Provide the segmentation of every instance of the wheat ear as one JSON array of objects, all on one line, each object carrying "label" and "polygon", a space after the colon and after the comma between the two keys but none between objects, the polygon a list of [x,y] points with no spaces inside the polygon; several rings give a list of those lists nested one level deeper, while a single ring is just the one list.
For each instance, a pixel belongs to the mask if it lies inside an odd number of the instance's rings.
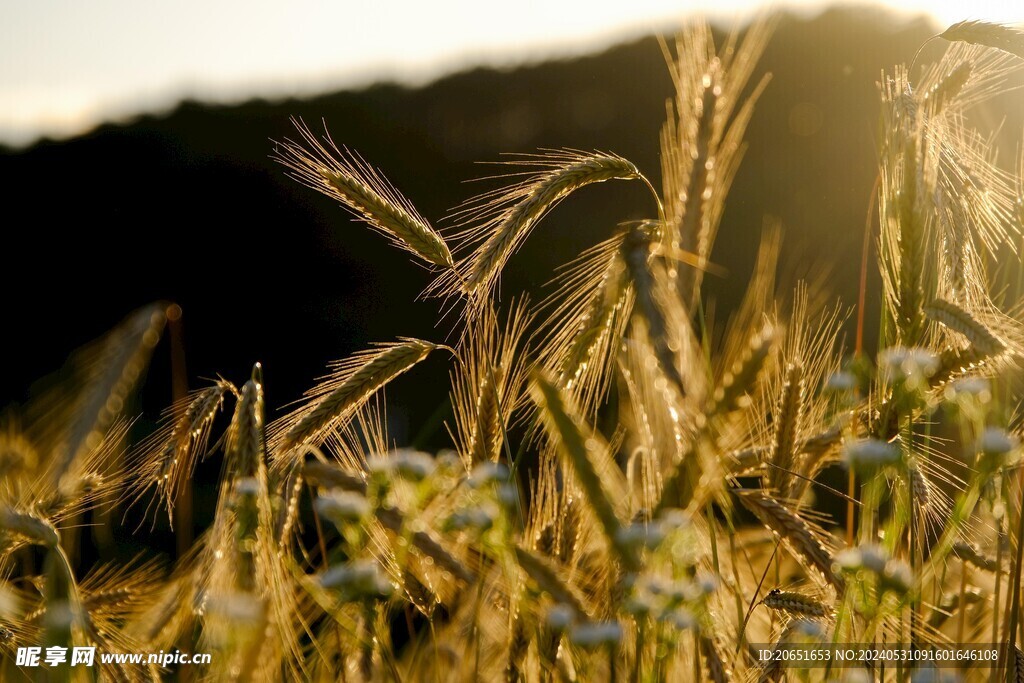
[{"label": "wheat ear", "polygon": [[730,679],[729,673],[726,668],[714,639],[710,636],[702,633],[699,637],[699,644],[701,653],[703,657],[708,678],[713,683],[727,683]]},{"label": "wheat ear", "polygon": [[[571,463],[577,480],[600,523],[610,545],[627,568],[634,571],[638,566],[638,560],[632,548],[623,543],[620,532],[622,524],[605,484],[617,481],[610,469],[615,467],[614,463],[604,462],[604,467],[597,467],[594,461],[606,461],[598,451],[603,447],[590,431],[575,415],[571,414],[565,395],[539,370],[534,375],[530,390],[534,400],[541,409],[546,428],[557,440],[562,452]],[[616,498],[621,506],[626,493],[624,487],[615,486],[624,490]]]},{"label": "wheat ear", "polygon": [[940,81],[929,88],[922,97],[923,101],[929,106],[931,115],[935,116],[941,113],[951,101],[960,94],[973,72],[973,63],[964,61],[948,73]]},{"label": "wheat ear", "polygon": [[[720,62],[716,58],[710,63],[703,82],[704,88],[700,100],[696,132],[693,139],[695,147],[691,154],[691,164],[685,194],[684,208],[679,227],[679,247],[684,251],[696,254],[703,259],[709,255],[711,237],[705,219],[705,204],[715,188],[707,186],[714,166],[714,139],[717,102],[721,94],[720,73]],[[680,290],[685,304],[691,308],[695,306],[699,293],[701,273],[698,269],[690,269],[683,272],[680,282]]]},{"label": "wheat ear", "polygon": [[501,207],[495,212],[489,206],[472,215],[489,216],[482,229],[487,235],[486,240],[469,259],[465,285],[466,290],[481,297],[489,290],[509,257],[527,236],[534,225],[561,200],[576,190],[591,184],[616,179],[629,180],[643,178],[636,166],[619,156],[600,153],[589,154],[566,152],[543,157],[540,164],[550,166],[549,170],[539,173],[533,178],[512,188],[508,192],[487,196]]},{"label": "wheat ear", "polygon": [[273,157],[289,169],[289,175],[299,182],[340,202],[348,211],[391,239],[396,245],[432,264],[449,270],[454,268],[453,256],[443,238],[389,182],[385,177],[355,153],[345,148],[339,149],[329,137],[319,140],[301,120],[293,119],[294,125],[308,147],[287,139],[279,144]]},{"label": "wheat ear", "polygon": [[987,364],[991,357],[972,346],[963,349],[949,348],[942,351],[939,355],[939,362],[938,369],[929,379],[929,385],[934,388],[941,387],[962,376],[981,369]]},{"label": "wheat ear", "polygon": [[140,448],[142,464],[138,470],[134,487],[136,500],[155,484],[158,499],[165,502],[169,518],[173,519],[174,503],[184,484],[193,471],[197,459],[205,448],[210,428],[224,401],[225,394],[238,392],[228,381],[220,380],[213,386],[197,391],[188,400],[182,411],[179,404],[171,407],[167,415],[178,417],[169,427],[159,431]]},{"label": "wheat ear", "polygon": [[285,422],[286,429],[280,439],[279,450],[285,453],[304,443],[310,443],[321,437],[327,430],[348,418],[383,386],[424,359],[438,346],[429,342],[415,339],[405,339],[400,342],[356,355],[335,365],[335,372],[323,383],[310,392],[311,403],[294,417]]},{"label": "wheat ear", "polygon": [[651,246],[659,239],[660,225],[652,221],[646,221],[629,229],[623,242],[623,257],[635,291],[637,305],[636,309],[646,324],[648,339],[662,372],[675,386],[682,396],[686,394],[682,378],[676,365],[675,354],[669,344],[666,317],[657,299],[655,271],[652,267]]},{"label": "wheat ear", "polygon": [[470,462],[477,463],[497,460],[501,443],[501,434],[503,430],[501,417],[499,392],[503,378],[503,367],[498,366],[480,378],[475,429],[472,434],[470,453]]},{"label": "wheat ear", "polygon": [[725,375],[714,393],[711,404],[707,412],[710,415],[724,415],[749,403],[748,396],[768,358],[775,338],[775,330],[769,323],[765,323],[751,338],[747,347]]},{"label": "wheat ear", "polygon": [[902,177],[897,199],[897,206],[899,230],[898,239],[899,255],[899,298],[898,303],[899,327],[903,344],[909,346],[917,345],[923,328],[922,306],[925,288],[923,271],[926,230],[925,220],[918,206],[920,164],[917,140],[912,131],[908,130],[902,143]]},{"label": "wheat ear", "polygon": [[956,541],[951,548],[951,553],[956,557],[962,561],[989,572],[994,572],[998,571],[998,564],[995,559],[984,555],[979,549],[972,544],[964,541]]},{"label": "wheat ear", "polygon": [[253,367],[252,378],[242,387],[227,435],[227,452],[232,470],[237,474],[244,477],[256,477],[265,462],[264,421],[264,402],[262,384],[262,366],[258,363]]},{"label": "wheat ear", "polygon": [[794,615],[816,617],[826,617],[829,613],[829,609],[822,603],[804,594],[773,589],[768,594],[762,602],[768,608]]},{"label": "wheat ear", "polygon": [[63,480],[58,483],[64,485],[63,477],[74,475],[73,462],[87,453],[93,440],[98,439],[114,423],[143,372],[155,347],[161,336],[167,320],[167,303],[160,302],[148,305],[134,312],[104,339],[98,352],[89,364],[91,376],[86,389],[77,401],[74,414],[70,418],[70,429],[65,450],[61,457],[60,465],[52,469],[53,474]]},{"label": "wheat ear", "polygon": [[[0,531],[6,535],[13,534],[45,547],[55,547],[59,542],[59,537],[53,525],[45,519],[34,514],[18,511],[6,506],[0,506]],[[0,537],[0,556],[13,545],[9,540]]]},{"label": "wheat ear", "polygon": [[584,597],[564,578],[563,573],[556,565],[547,559],[521,547],[515,547],[515,554],[517,561],[527,575],[544,591],[557,601],[570,607],[578,619],[587,620],[591,617],[591,611],[587,608]]},{"label": "wheat ear", "polygon": [[[758,683],[767,683],[780,681],[785,673],[783,658],[779,657],[778,658],[773,655],[766,660],[761,662],[759,667],[760,671],[758,678]],[[775,643],[772,648],[773,653],[785,647],[796,630],[799,620],[791,620],[782,631],[778,639]]]},{"label": "wheat ear", "polygon": [[622,245],[626,232],[618,230],[612,237],[586,250],[559,275],[560,287],[547,301],[551,304],[550,320],[558,321],[537,337],[538,348],[543,349],[541,364],[545,367],[558,369],[556,375],[561,385],[574,395],[583,414],[592,415],[598,403],[607,392],[613,376],[613,364],[632,312],[635,296],[622,255]]},{"label": "wheat ear", "polygon": [[769,461],[768,480],[783,498],[789,494],[789,484],[795,461],[798,434],[804,406],[804,376],[802,364],[797,363],[788,365],[777,414],[775,434]]},{"label": "wheat ear", "polygon": [[936,299],[923,308],[928,317],[961,334],[979,351],[989,357],[1001,354],[1006,349],[1005,344],[982,323],[964,309],[951,302],[940,299]]},{"label": "wheat ear", "polygon": [[226,437],[226,468],[233,474],[229,505],[233,513],[234,529],[235,579],[237,589],[249,594],[257,588],[257,569],[258,535],[261,519],[261,501],[266,499],[268,487],[265,460],[264,407],[261,366],[257,363],[253,369],[252,378],[242,387]]},{"label": "wheat ear", "polygon": [[738,500],[769,529],[774,532],[793,553],[804,560],[819,573],[841,593],[845,584],[843,578],[833,570],[831,554],[810,527],[806,521],[781,503],[759,491],[738,491]]},{"label": "wheat ear", "polygon": [[997,49],[1024,59],[1024,33],[1019,29],[1009,26],[980,21],[963,21],[952,25],[938,36],[952,42],[962,42]]}]

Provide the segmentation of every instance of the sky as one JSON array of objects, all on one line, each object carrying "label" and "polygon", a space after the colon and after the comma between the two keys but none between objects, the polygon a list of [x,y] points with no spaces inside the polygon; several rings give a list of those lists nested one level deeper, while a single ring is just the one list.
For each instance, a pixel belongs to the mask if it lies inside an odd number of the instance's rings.
[{"label": "sky", "polygon": [[[694,13],[729,22],[741,21],[765,5],[761,0],[519,0],[510,3],[485,0],[175,0],[3,0],[0,4],[0,143],[25,145],[41,136],[62,137],[74,135],[102,122],[167,109],[185,97],[216,102],[232,102],[254,97],[279,98],[363,86],[383,79],[413,85],[474,65],[510,66],[584,53],[656,31],[668,31]],[[1024,22],[1024,6],[1017,0],[908,0],[897,2],[901,13],[930,13],[940,25],[968,18],[1013,23]],[[826,4],[819,0],[792,0],[771,5],[806,12],[818,11]]]}]

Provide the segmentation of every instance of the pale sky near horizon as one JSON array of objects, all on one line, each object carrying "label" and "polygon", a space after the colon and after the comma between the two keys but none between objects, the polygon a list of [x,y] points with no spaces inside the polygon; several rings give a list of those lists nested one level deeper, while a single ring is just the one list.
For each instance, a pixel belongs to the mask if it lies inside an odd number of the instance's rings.
[{"label": "pale sky near horizon", "polygon": [[[500,3],[483,0],[358,1],[354,0],[180,0],[163,3],[134,0],[5,0],[0,3],[0,143],[23,145],[43,135],[61,137],[77,134],[98,123],[165,109],[185,97],[218,102],[240,101],[252,97],[278,98],[366,85],[382,79],[417,85],[457,70],[481,64],[503,66],[582,53],[655,31],[670,29],[689,16],[702,13],[723,21],[743,20],[767,4],[762,0],[521,0]],[[928,13],[941,25],[969,18],[1020,24],[1024,19],[1024,6],[1017,0],[908,0],[888,3],[904,14]],[[815,12],[828,4],[820,0],[791,0],[770,6]]]}]

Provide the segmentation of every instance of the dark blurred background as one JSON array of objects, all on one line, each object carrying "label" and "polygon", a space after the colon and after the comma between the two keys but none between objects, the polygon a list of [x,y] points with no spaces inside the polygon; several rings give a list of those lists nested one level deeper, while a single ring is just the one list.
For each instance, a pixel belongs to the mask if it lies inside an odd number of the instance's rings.
[{"label": "dark blurred background", "polygon": [[[443,340],[451,323],[436,326],[438,302],[415,300],[432,276],[328,200],[288,179],[269,157],[275,141],[293,134],[289,116],[301,116],[316,129],[323,118],[336,141],[354,148],[380,169],[430,219],[441,226],[448,211],[483,187],[463,182],[495,171],[475,162],[499,160],[501,154],[553,147],[612,150],[630,159],[652,178],[659,176],[658,133],[672,88],[657,40],[650,37],[587,57],[507,71],[479,69],[444,78],[420,90],[387,85],[307,99],[219,106],[186,101],[167,115],[100,127],[71,140],[39,142],[24,150],[0,149],[0,183],[4,198],[0,407],[21,403],[31,395],[33,381],[60,367],[71,350],[106,331],[135,307],[160,298],[181,304],[189,385],[218,374],[241,383],[255,360],[264,364],[269,404],[274,411],[296,398],[323,373],[326,362],[401,335]],[[828,285],[849,304],[855,303],[862,239],[875,168],[878,101],[875,84],[884,68],[908,60],[936,28],[923,19],[898,19],[876,12],[844,8],[809,18],[786,16],[780,22],[759,69],[773,75],[748,131],[749,148],[733,187],[713,258],[729,272],[707,284],[722,319],[743,290],[765,220],[777,220],[784,229],[785,270],[799,276],[815,260],[834,264]],[[526,288],[537,301],[554,268],[606,235],[622,220],[649,216],[653,207],[639,186],[606,184],[586,189],[557,208],[510,264],[502,283],[506,296]],[[391,393],[398,440],[436,443],[438,410],[445,400],[446,362],[438,356],[402,379]],[[138,406],[151,421],[171,399],[167,341],[157,351]],[[877,303],[877,283],[871,280],[869,300]],[[1016,149],[1006,149],[1003,160],[1015,159]],[[1007,106],[1021,107],[1019,95]]]}]

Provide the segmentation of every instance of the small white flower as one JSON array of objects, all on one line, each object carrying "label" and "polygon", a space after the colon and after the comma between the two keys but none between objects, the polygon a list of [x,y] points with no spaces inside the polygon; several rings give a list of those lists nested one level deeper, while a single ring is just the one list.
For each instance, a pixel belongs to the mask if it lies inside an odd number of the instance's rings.
[{"label": "small white flower", "polygon": [[958,380],[952,383],[947,389],[946,396],[951,399],[961,396],[972,396],[978,399],[982,402],[987,402],[991,396],[991,387],[990,383],[986,378],[978,377],[966,377]]},{"label": "small white flower", "polygon": [[259,492],[259,483],[255,478],[249,477],[237,479],[234,485],[235,493],[241,496],[256,496]]},{"label": "small white flower", "polygon": [[829,390],[836,392],[849,392],[855,390],[858,385],[857,378],[853,373],[846,371],[840,371],[830,376],[826,385]]},{"label": "small white flower", "polygon": [[636,523],[620,528],[616,534],[616,540],[621,544],[628,547],[637,548],[655,548],[664,538],[664,534],[661,530],[659,525]]},{"label": "small white flower", "polygon": [[385,577],[376,562],[372,560],[358,560],[342,565],[332,567],[320,575],[320,584],[325,588],[334,589],[356,598],[365,597],[385,597],[393,593],[394,587]]},{"label": "small white flower", "polygon": [[717,578],[714,575],[704,572],[697,575],[695,582],[696,585],[703,595],[709,595],[715,592],[718,588],[719,583]]},{"label": "small white flower", "polygon": [[1012,451],[1016,446],[1016,439],[1010,434],[1001,428],[995,427],[987,427],[983,432],[979,441],[979,448],[985,455],[992,456],[1002,456]]},{"label": "small white flower", "polygon": [[449,516],[446,522],[446,527],[451,530],[458,531],[470,529],[481,531],[485,531],[493,526],[494,521],[496,517],[496,511],[482,505],[475,505],[463,508],[455,512]]},{"label": "small white flower", "polygon": [[389,457],[382,455],[374,455],[366,459],[366,468],[368,473],[386,475],[391,473],[394,469],[394,461]]},{"label": "small white flower", "polygon": [[940,368],[940,362],[938,356],[930,351],[916,347],[909,348],[899,347],[893,347],[883,350],[879,355],[879,368],[885,378],[891,381],[902,379],[918,379],[930,377]]},{"label": "small white flower", "polygon": [[894,464],[899,461],[900,453],[898,448],[892,444],[878,439],[862,439],[846,443],[843,449],[843,459],[851,466],[857,468],[871,468],[882,467]]},{"label": "small white flower", "polygon": [[695,628],[697,625],[696,617],[688,610],[684,608],[671,611],[664,615],[663,620],[679,630],[685,630]]},{"label": "small white flower", "polygon": [[232,622],[243,623],[254,623],[262,616],[262,603],[246,595],[237,593],[219,595],[208,602],[208,609],[210,614],[215,615]]},{"label": "small white flower", "polygon": [[880,546],[873,544],[868,544],[855,548],[848,548],[837,553],[834,559],[834,563],[840,570],[855,571],[863,568],[878,574],[882,573],[885,569],[888,558],[885,552]]},{"label": "small white flower", "polygon": [[490,484],[504,482],[508,480],[509,476],[508,468],[499,463],[487,462],[475,466],[472,471],[466,482],[469,487],[473,489],[480,489]]},{"label": "small white flower", "polygon": [[621,625],[617,622],[591,622],[576,625],[570,630],[569,639],[571,643],[584,648],[593,648],[618,643],[622,638],[623,633]]},{"label": "small white flower", "polygon": [[573,609],[567,605],[561,604],[556,604],[548,610],[545,620],[548,627],[557,631],[564,631],[573,623],[575,616]]},{"label": "small white flower", "polygon": [[667,533],[678,530],[690,528],[691,522],[691,518],[685,511],[675,508],[670,508],[661,513],[658,519],[658,523],[664,532]]},{"label": "small white flower", "polygon": [[847,548],[837,553],[834,558],[834,565],[840,569],[853,571],[860,568],[862,564],[860,551],[855,548]]},{"label": "small white flower", "polygon": [[413,481],[420,481],[431,475],[436,467],[436,462],[432,456],[424,452],[408,449],[403,449],[394,452],[391,457],[394,462],[395,471],[400,476]]},{"label": "small white flower", "polygon": [[436,461],[429,454],[409,449],[401,449],[386,455],[375,455],[367,459],[367,471],[373,474],[387,475],[392,473],[412,481],[421,481],[433,473],[436,468]]},{"label": "small white flower", "polygon": [[886,565],[882,578],[885,586],[899,593],[906,593],[910,591],[913,585],[913,573],[910,567],[906,563],[896,560],[890,560]]},{"label": "small white flower", "polygon": [[519,499],[519,492],[515,485],[507,483],[498,486],[496,493],[496,497],[499,503],[508,507],[515,505]]},{"label": "small white flower", "polygon": [[656,607],[654,596],[647,593],[640,592],[630,596],[626,600],[623,606],[624,611],[630,614],[642,616],[647,615],[654,611]]},{"label": "small white flower", "polygon": [[333,521],[357,521],[365,517],[370,512],[370,505],[364,496],[357,493],[346,491],[333,491],[318,498],[315,505],[315,509],[320,516]]},{"label": "small white flower", "polygon": [[438,468],[446,470],[455,470],[459,468],[461,464],[461,461],[456,451],[449,449],[445,449],[438,452],[435,459]]},{"label": "small white flower", "polygon": [[884,572],[888,559],[888,555],[884,549],[879,545],[875,544],[867,544],[859,547],[862,566],[873,572],[880,574]]},{"label": "small white flower", "polygon": [[800,618],[802,619],[795,619],[793,623],[794,632],[799,635],[806,638],[822,638],[828,634],[823,624],[813,620]]},{"label": "small white flower", "polygon": [[912,673],[910,679],[912,683],[958,683],[963,680],[955,671],[938,669],[932,666],[925,665]]}]

